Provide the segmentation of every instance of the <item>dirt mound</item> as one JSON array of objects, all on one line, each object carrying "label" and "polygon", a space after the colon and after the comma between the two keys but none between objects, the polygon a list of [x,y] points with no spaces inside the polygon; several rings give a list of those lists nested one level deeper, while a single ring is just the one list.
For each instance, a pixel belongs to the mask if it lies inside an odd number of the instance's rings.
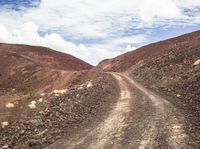
[{"label": "dirt mound", "polygon": [[0,86],[1,90],[9,91],[13,89],[20,90],[26,90],[27,88],[31,88],[41,92],[51,90],[54,88],[62,88],[63,86],[67,86],[74,83],[81,76],[86,72],[84,70],[92,69],[92,66],[81,60],[70,55],[58,52],[44,47],[40,47],[24,45],[0,44],[0,69],[1,67],[0,74],[1,79],[0,82]]}]

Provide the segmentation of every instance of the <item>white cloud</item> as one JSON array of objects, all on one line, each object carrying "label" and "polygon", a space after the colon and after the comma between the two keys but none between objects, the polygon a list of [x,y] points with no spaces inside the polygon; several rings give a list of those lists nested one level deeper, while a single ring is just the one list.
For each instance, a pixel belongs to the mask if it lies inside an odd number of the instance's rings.
[{"label": "white cloud", "polygon": [[8,31],[4,26],[0,24],[0,38],[2,42],[6,42],[10,35]]},{"label": "white cloud", "polygon": [[[99,44],[95,44],[88,46],[86,46],[82,44],[75,44],[69,41],[67,41],[60,35],[56,33],[46,34],[44,36],[40,36],[38,32],[39,28],[37,25],[32,22],[27,22],[22,25],[22,26],[12,30],[9,33],[8,31],[5,26],[4,26],[0,24],[0,32],[2,33],[0,37],[0,42],[13,43],[27,44],[32,45],[36,45],[48,47],[56,50],[59,51],[71,54],[82,59],[87,61],[92,64],[96,64],[101,60],[105,58],[111,58],[118,55],[124,53],[122,52],[126,52],[126,49],[121,49],[121,51],[117,51],[113,52],[112,49],[116,48],[120,48],[117,46],[120,44],[120,40],[117,45],[113,44],[105,43],[103,45]],[[127,43],[131,43],[131,41],[122,40],[124,41],[121,44],[124,42]],[[135,40],[135,41],[139,42],[139,39],[136,39],[137,38],[136,36]],[[134,38],[133,36],[133,40],[134,42]]]},{"label": "white cloud", "polygon": [[124,36],[113,39],[110,41],[109,42],[114,45],[132,44],[132,43],[136,44],[145,42],[147,39],[147,35],[143,34],[139,34],[135,35],[129,36]]},{"label": "white cloud", "polygon": [[200,5],[200,0],[175,0],[175,4],[176,3],[178,7],[182,8],[186,8],[191,9],[197,7],[199,7]]},{"label": "white cloud", "polygon": [[[46,46],[60,51],[69,53],[74,55],[95,65],[99,61],[105,58],[110,58],[117,55],[135,48],[136,44],[142,44],[148,41],[147,35],[149,34],[145,29],[154,28],[158,28],[162,26],[191,25],[200,23],[200,19],[199,18],[200,14],[198,13],[193,16],[188,16],[184,13],[184,9],[188,8],[189,9],[195,10],[195,8],[200,7],[200,0],[130,0],[62,0],[56,1],[54,0],[42,0],[38,7],[30,8],[27,9],[23,8],[23,11],[16,11],[9,9],[0,6],[0,18],[1,22],[0,29],[0,42],[19,43]],[[141,32],[134,32],[140,29],[144,29],[145,32],[141,34]],[[40,36],[39,32],[41,32],[45,35]],[[86,41],[85,40],[89,41],[89,45]]]},{"label": "white cloud", "polygon": [[[3,9],[1,11],[0,17],[1,23],[8,27],[8,29],[13,28],[13,26],[20,25],[30,21],[35,22],[45,31],[54,29],[58,30],[61,29],[63,34],[69,34],[73,39],[88,38],[105,38],[113,36],[121,33],[130,26],[134,26],[142,23],[142,22],[151,24],[159,22],[153,19],[174,19],[181,16],[181,12],[179,7],[184,6],[186,0],[182,0],[182,2],[178,2],[173,0],[139,0],[141,1],[133,0],[92,0],[68,0],[70,1],[63,0],[59,0],[56,4],[54,0],[42,0],[38,8],[33,8],[25,10],[22,12],[15,12]],[[199,3],[195,3],[191,6],[195,6]],[[187,4],[191,3],[187,0]]]},{"label": "white cloud", "polygon": [[180,10],[176,5],[173,0],[141,0],[141,5],[139,5],[140,15],[142,19],[143,20],[148,22],[155,18],[162,18],[169,19],[178,17],[180,14]]},{"label": "white cloud", "polygon": [[125,51],[127,52],[132,51],[136,49],[136,47],[131,47],[133,46],[129,45],[127,46]]},{"label": "white cloud", "polygon": [[84,51],[84,46],[80,44],[80,45],[73,44],[72,42],[69,42],[63,39],[59,34],[55,33],[49,34],[45,34],[43,37],[38,34],[38,31],[39,27],[35,24],[32,22],[28,22],[17,28],[18,29],[11,30],[9,33],[8,31],[5,26],[4,26],[0,24],[0,32],[2,33],[0,37],[0,42],[13,43],[19,43],[24,44],[37,45],[44,46],[55,49],[56,50],[69,53],[80,57],[81,56],[77,53]]}]

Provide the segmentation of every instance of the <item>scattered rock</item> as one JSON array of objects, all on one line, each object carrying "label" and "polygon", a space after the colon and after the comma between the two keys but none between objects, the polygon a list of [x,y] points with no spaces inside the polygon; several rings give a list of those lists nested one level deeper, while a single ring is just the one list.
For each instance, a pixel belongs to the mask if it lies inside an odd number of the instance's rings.
[{"label": "scattered rock", "polygon": [[41,93],[40,96],[45,96],[45,93]]},{"label": "scattered rock", "polygon": [[84,89],[83,85],[84,86],[83,84],[78,87],[79,90],[83,90]]},{"label": "scattered rock", "polygon": [[1,147],[3,148],[1,149],[10,149],[9,145],[5,145]]},{"label": "scattered rock", "polygon": [[14,104],[9,102],[9,103],[6,104],[6,108],[14,108]]},{"label": "scattered rock", "polygon": [[39,126],[44,124],[43,123],[41,119],[39,118],[35,118],[37,119],[32,119],[26,122],[26,123],[30,125],[30,124],[35,126]]},{"label": "scattered rock", "polygon": [[43,131],[38,133],[36,136],[38,137],[44,135],[47,131],[48,133],[48,129],[47,129],[43,130]]},{"label": "scattered rock", "polygon": [[20,131],[20,135],[23,135],[25,132],[26,131],[22,130]]},{"label": "scattered rock", "polygon": [[28,141],[29,147],[32,147],[37,145],[37,143],[38,145],[40,141],[35,139],[32,139]]},{"label": "scattered rock", "polygon": [[5,121],[1,123],[1,127],[4,128],[9,125],[9,122],[7,121]]},{"label": "scattered rock", "polygon": [[93,86],[93,85],[91,81],[89,83],[88,81],[87,88],[89,88]]},{"label": "scattered rock", "polygon": [[39,98],[38,102],[43,102],[43,98]]},{"label": "scattered rock", "polygon": [[[104,107],[106,107],[113,102],[115,95],[118,94],[117,82],[112,76],[105,74],[106,77],[102,78],[97,78],[91,82],[93,87],[87,90],[86,88],[88,82],[80,86],[85,90],[78,90],[79,85],[69,89],[66,93],[61,96],[59,93],[55,94],[49,94],[52,95],[48,97],[48,104],[46,104],[42,107],[38,106],[38,112],[27,112],[31,115],[24,119],[15,119],[5,131],[0,131],[0,136],[5,136],[0,138],[1,145],[8,144],[12,144],[13,148],[44,148],[48,146],[54,142],[59,138],[73,129],[78,128],[85,122],[90,120],[97,115],[97,113],[101,108],[108,109]],[[29,107],[34,109],[39,102],[45,99],[41,97],[36,100],[31,101],[28,104]],[[105,85],[105,89],[101,89],[103,85]],[[110,93],[111,89],[113,91],[111,95]],[[56,94],[59,97],[55,97]]]},{"label": "scattered rock", "polygon": [[[138,82],[154,92],[160,95],[172,104],[176,108],[182,112],[185,118],[186,123],[185,127],[188,132],[187,133],[198,140],[199,123],[200,119],[199,115],[200,113],[200,96],[199,98],[200,92],[200,72],[198,67],[200,66],[200,48],[199,35],[191,40],[192,39],[187,39],[183,43],[181,37],[179,41],[173,48],[168,48],[167,44],[162,44],[165,42],[160,42],[162,49],[156,48],[159,52],[163,49],[163,53],[157,54],[154,53],[155,57],[150,58],[150,56],[146,53],[146,57],[148,55],[148,57],[142,66],[137,67],[137,64],[132,63],[134,70],[127,70],[132,73],[132,77]],[[191,130],[188,129],[190,124],[192,125]],[[157,89],[151,87],[154,85]],[[166,88],[170,88],[170,90],[166,90]],[[152,50],[155,49],[150,46]],[[178,41],[177,39],[173,41]]]},{"label": "scattered rock", "polygon": [[36,101],[30,101],[32,102],[28,105],[30,109],[35,109],[36,107]]},{"label": "scattered rock", "polygon": [[57,93],[53,95],[56,97],[59,97],[61,95]]},{"label": "scattered rock", "polygon": [[199,59],[195,61],[193,65],[194,66],[200,65],[200,59]]},{"label": "scattered rock", "polygon": [[54,90],[53,93],[56,94],[64,94],[69,90],[67,89],[63,89],[61,90]]}]

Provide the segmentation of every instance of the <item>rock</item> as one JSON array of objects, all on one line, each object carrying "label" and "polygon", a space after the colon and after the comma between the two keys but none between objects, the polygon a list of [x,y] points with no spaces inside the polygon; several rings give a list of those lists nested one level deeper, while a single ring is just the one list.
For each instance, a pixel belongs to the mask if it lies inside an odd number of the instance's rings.
[{"label": "rock", "polygon": [[5,121],[1,123],[1,127],[4,128],[9,125],[9,122],[7,121]]},{"label": "rock", "polygon": [[67,89],[62,89],[60,90],[54,90],[53,93],[56,94],[64,94],[69,90]]},{"label": "rock", "polygon": [[[28,110],[29,109],[28,105],[39,106],[41,101],[49,103],[43,107],[38,109],[38,112],[30,112],[31,115],[17,122],[13,121],[11,126],[2,131],[3,135],[0,138],[1,145],[7,144],[7,142],[11,142],[14,148],[44,148],[48,146],[51,142],[55,142],[58,139],[63,137],[63,134],[67,133],[71,129],[76,129],[80,127],[83,121],[90,121],[91,117],[96,115],[96,109],[104,104],[104,97],[107,97],[107,92],[108,88],[112,86],[111,84],[106,85],[106,89],[104,90],[100,87],[106,83],[104,77],[104,80],[95,80],[91,81],[93,87],[87,89],[87,84],[89,84],[88,86],[91,86],[88,82],[80,86],[85,90],[78,90],[79,85],[69,90],[66,94],[62,95],[58,93],[61,97],[56,97],[52,93],[50,99],[46,100],[46,97],[41,97],[41,96],[34,100],[30,100],[27,106]],[[20,103],[19,107],[22,105]]]},{"label": "rock", "polygon": [[38,102],[42,102],[43,100],[43,98],[39,98]]},{"label": "rock", "polygon": [[181,97],[181,95],[179,94],[175,95],[178,97]]},{"label": "rock", "polygon": [[84,88],[81,84],[78,88],[78,90],[83,90]]},{"label": "rock", "polygon": [[46,133],[47,131],[48,133],[48,129],[47,129],[43,130],[43,131],[38,133],[36,136],[39,137]]},{"label": "rock", "polygon": [[27,120],[27,124],[32,124],[36,126],[44,125],[43,124],[43,123],[41,119],[33,119],[28,121]]},{"label": "rock", "polygon": [[92,82],[91,81],[87,84],[87,88],[89,88],[93,86]]},{"label": "rock", "polygon": [[8,146],[10,145],[4,145],[3,144],[2,149],[12,149]]},{"label": "rock", "polygon": [[9,102],[9,103],[6,104],[6,108],[14,108],[14,104]]},{"label": "rock", "polygon": [[53,95],[56,97],[57,97],[61,96],[57,93]]},{"label": "rock", "polygon": [[167,91],[171,92],[171,89],[169,88],[167,88]]},{"label": "rock", "polygon": [[36,107],[36,101],[30,101],[32,102],[28,105],[30,109],[35,109]]},{"label": "rock", "polygon": [[26,131],[22,130],[20,131],[20,135],[23,135],[25,132]]},{"label": "rock", "polygon": [[45,93],[41,93],[40,96],[45,96]]},{"label": "rock", "polygon": [[199,59],[195,61],[193,65],[194,66],[200,65],[200,59]]},{"label": "rock", "polygon": [[28,145],[29,143],[29,147],[37,146],[36,145],[40,142],[38,140],[32,139],[30,141],[29,139]]}]

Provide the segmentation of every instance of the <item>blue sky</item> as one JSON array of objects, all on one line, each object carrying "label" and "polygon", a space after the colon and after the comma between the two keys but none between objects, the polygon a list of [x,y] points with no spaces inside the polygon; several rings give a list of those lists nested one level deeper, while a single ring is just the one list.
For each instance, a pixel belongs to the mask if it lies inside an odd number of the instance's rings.
[{"label": "blue sky", "polygon": [[55,4],[55,0],[0,0],[0,42],[5,43],[16,43],[45,46],[63,52],[71,54],[88,62],[94,65],[106,58],[111,58],[150,43],[173,37],[186,33],[199,30],[200,26],[200,0],[133,0],[62,0],[58,0]]},{"label": "blue sky", "polygon": [[21,10],[24,8],[38,7],[41,1],[39,0],[0,0],[0,5],[8,8],[12,10],[20,11]]}]

